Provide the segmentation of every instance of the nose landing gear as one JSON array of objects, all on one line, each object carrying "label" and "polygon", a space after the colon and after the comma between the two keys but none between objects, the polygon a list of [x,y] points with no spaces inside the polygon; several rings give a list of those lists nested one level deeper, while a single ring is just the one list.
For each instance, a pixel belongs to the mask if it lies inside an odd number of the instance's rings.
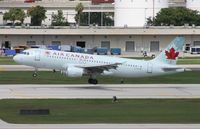
[{"label": "nose landing gear", "polygon": [[89,78],[88,81],[89,84],[98,84],[98,80],[96,79]]}]

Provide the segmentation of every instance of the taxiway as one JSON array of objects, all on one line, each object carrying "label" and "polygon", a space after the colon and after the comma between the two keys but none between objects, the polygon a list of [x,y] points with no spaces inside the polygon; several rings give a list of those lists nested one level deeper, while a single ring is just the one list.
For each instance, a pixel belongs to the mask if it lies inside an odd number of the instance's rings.
[{"label": "taxiway", "polygon": [[20,98],[24,99],[33,98],[38,98],[40,99],[45,98],[62,98],[60,99],[69,98],[113,98],[111,97],[116,96],[119,98],[159,98],[163,99],[168,98],[200,98],[200,84],[115,84],[111,85],[105,84],[91,85],[87,84],[81,85],[43,85],[39,84],[41,85],[0,85],[0,99],[11,98]]},{"label": "taxiway", "polygon": [[10,124],[3,122],[5,121],[0,121],[0,125],[1,129],[199,129],[200,125],[200,124]]}]

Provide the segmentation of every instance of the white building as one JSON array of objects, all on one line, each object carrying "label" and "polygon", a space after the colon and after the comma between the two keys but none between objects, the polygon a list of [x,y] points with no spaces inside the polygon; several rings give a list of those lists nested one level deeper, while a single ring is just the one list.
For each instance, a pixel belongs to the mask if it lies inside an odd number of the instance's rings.
[{"label": "white building", "polygon": [[[34,3],[24,3],[24,0],[3,0],[5,1],[0,1],[0,13],[4,13],[10,9],[10,8],[17,7],[24,9],[26,13],[28,9],[28,8],[38,5],[45,7],[47,11],[46,14],[47,17],[42,23],[46,25],[51,25],[52,19],[52,14],[56,14],[58,10],[62,10],[65,18],[70,23],[75,23],[74,17],[76,13],[75,10],[76,5],[80,2],[82,2],[84,6],[85,7],[84,12],[115,12],[115,26],[118,27],[126,26],[129,27],[140,27],[145,26],[147,18],[156,16],[157,13],[163,8],[181,6],[200,11],[200,4],[199,0],[145,0],[115,0],[115,4],[108,4],[92,5],[90,0],[47,0],[37,1]],[[29,23],[31,22],[30,17],[25,18],[25,23]],[[2,20],[0,16],[0,23],[2,23]]]},{"label": "white building", "polygon": [[[132,0],[132,1],[138,2],[137,5],[137,9],[135,5],[131,4],[131,0],[120,0],[122,1],[128,1],[130,4],[124,3],[123,4],[118,0],[115,1],[119,3],[114,4],[116,5],[111,4],[91,5],[90,1],[84,2],[85,9],[83,10],[86,12],[112,12],[116,11],[115,24],[118,27],[80,27],[76,28],[72,27],[56,27],[52,28],[33,27],[25,27],[17,26],[14,28],[7,26],[0,27],[0,45],[6,47],[10,46],[12,47],[20,45],[48,45],[55,44],[79,46],[88,48],[99,47],[117,48],[121,48],[123,54],[127,54],[140,53],[141,51],[145,51],[153,53],[157,53],[167,46],[170,41],[175,37],[179,35],[183,35],[186,39],[187,46],[200,46],[200,27],[151,27],[147,28],[143,27],[148,16],[155,15],[158,11],[162,7],[174,6],[174,1],[175,3],[179,2],[178,6],[186,6],[185,0],[170,0],[168,4],[166,0],[154,0],[159,3],[154,3],[154,10],[150,7],[152,0]],[[57,13],[57,10],[62,9],[66,19],[70,22],[74,22],[75,7],[79,1],[67,2],[49,2],[45,1],[33,3],[28,3],[24,4],[23,1],[19,2],[19,1],[12,3],[8,1],[6,2],[0,2],[0,12],[4,13],[11,8],[15,7],[19,7],[25,10],[33,6],[39,5],[44,6],[47,10],[47,19],[42,23],[45,24],[50,25],[52,19],[51,15]],[[189,8],[195,8],[195,4],[191,4],[199,0],[187,0],[192,3],[186,5]],[[30,23],[30,18],[25,19],[25,23]],[[138,10],[140,15],[136,14],[134,10]],[[2,23],[2,16],[0,13],[0,23]],[[146,4],[140,3],[142,2],[146,2]],[[114,6],[119,7],[114,9]],[[129,8],[125,9],[127,5]],[[136,25],[138,27],[131,27]],[[127,9],[129,13],[127,15]],[[125,24],[128,27],[124,27]]]},{"label": "white building", "polygon": [[0,44],[4,46],[10,46],[12,47],[21,45],[25,45],[29,46],[34,45],[53,45],[57,44],[62,45],[66,45],[79,46],[89,48],[98,47],[117,48],[121,48],[123,54],[134,54],[134,52],[138,54],[142,51],[146,51],[152,53],[158,53],[166,47],[171,40],[177,36],[181,35],[185,37],[187,46],[200,46],[200,27],[191,28],[193,27],[186,28],[188,27],[173,27],[175,28],[167,27],[163,27],[141,28],[97,28],[90,27],[70,28],[68,27],[56,29],[44,28],[14,28],[2,27],[0,33]]},{"label": "white building", "polygon": [[186,7],[193,10],[197,10],[200,11],[200,1],[198,0],[187,0],[186,5]]},{"label": "white building", "polygon": [[3,14],[4,13],[0,12],[0,25],[3,25]]},{"label": "white building", "polygon": [[168,0],[115,0],[115,26],[118,27],[126,26],[131,27],[138,27],[145,26],[147,18],[156,16],[157,13],[163,8],[168,8]]},{"label": "white building", "polygon": [[[18,7],[24,9],[24,10],[26,13],[28,9],[34,6],[40,5],[41,6],[45,7],[46,11],[47,9],[46,16],[47,17],[42,23],[42,24],[49,25],[51,25],[52,21],[52,14],[57,14],[57,12],[58,10],[62,10],[65,18],[69,23],[75,23],[75,19],[74,18],[76,14],[75,8],[78,3],[83,3],[84,8],[84,12],[114,12],[114,8],[112,4],[108,4],[94,5],[91,4],[91,1],[85,0],[73,0],[75,1],[69,0],[49,0],[37,1],[34,3],[24,3],[24,0],[3,0],[5,1],[0,1],[0,12],[3,13],[7,12],[11,8]],[[30,23],[31,21],[30,17],[26,17],[24,21],[24,23]]]}]

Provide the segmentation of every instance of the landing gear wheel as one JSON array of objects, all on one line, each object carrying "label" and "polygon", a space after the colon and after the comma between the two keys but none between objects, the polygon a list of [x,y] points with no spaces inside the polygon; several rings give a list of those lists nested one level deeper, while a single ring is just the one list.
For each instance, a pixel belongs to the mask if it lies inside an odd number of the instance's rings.
[{"label": "landing gear wheel", "polygon": [[33,77],[37,77],[38,76],[37,73],[33,73],[32,75]]},{"label": "landing gear wheel", "polygon": [[32,75],[33,77],[37,77],[38,76],[37,72],[38,70],[35,66],[35,70],[33,74]]},{"label": "landing gear wheel", "polygon": [[92,78],[88,79],[88,83],[91,84],[98,84],[98,80],[94,79],[90,79]]},{"label": "landing gear wheel", "polygon": [[98,80],[94,79],[93,80],[93,84],[98,84]]}]

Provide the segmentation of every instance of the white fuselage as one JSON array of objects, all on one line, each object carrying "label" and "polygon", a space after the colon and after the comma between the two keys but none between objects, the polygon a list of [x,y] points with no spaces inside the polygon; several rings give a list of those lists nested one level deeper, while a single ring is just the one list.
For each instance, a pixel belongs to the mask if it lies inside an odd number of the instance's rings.
[{"label": "white fuselage", "polygon": [[117,67],[118,68],[114,69],[104,70],[104,72],[100,74],[102,75],[109,75],[123,77],[139,77],[152,76],[165,74],[170,73],[181,72],[184,70],[174,71],[165,71],[161,68],[168,67],[175,67],[175,66],[159,63],[161,62],[156,62],[152,60],[148,61],[142,60],[138,60],[122,58],[113,57],[96,55],[78,53],[49,50],[37,49],[36,49],[25,50],[27,51],[23,54],[19,54],[14,57],[14,60],[19,63],[25,65],[31,66],[37,68],[43,68],[59,70],[64,71],[69,67],[77,67],[82,66],[80,67],[89,66],[102,66],[111,64],[120,63]]}]

